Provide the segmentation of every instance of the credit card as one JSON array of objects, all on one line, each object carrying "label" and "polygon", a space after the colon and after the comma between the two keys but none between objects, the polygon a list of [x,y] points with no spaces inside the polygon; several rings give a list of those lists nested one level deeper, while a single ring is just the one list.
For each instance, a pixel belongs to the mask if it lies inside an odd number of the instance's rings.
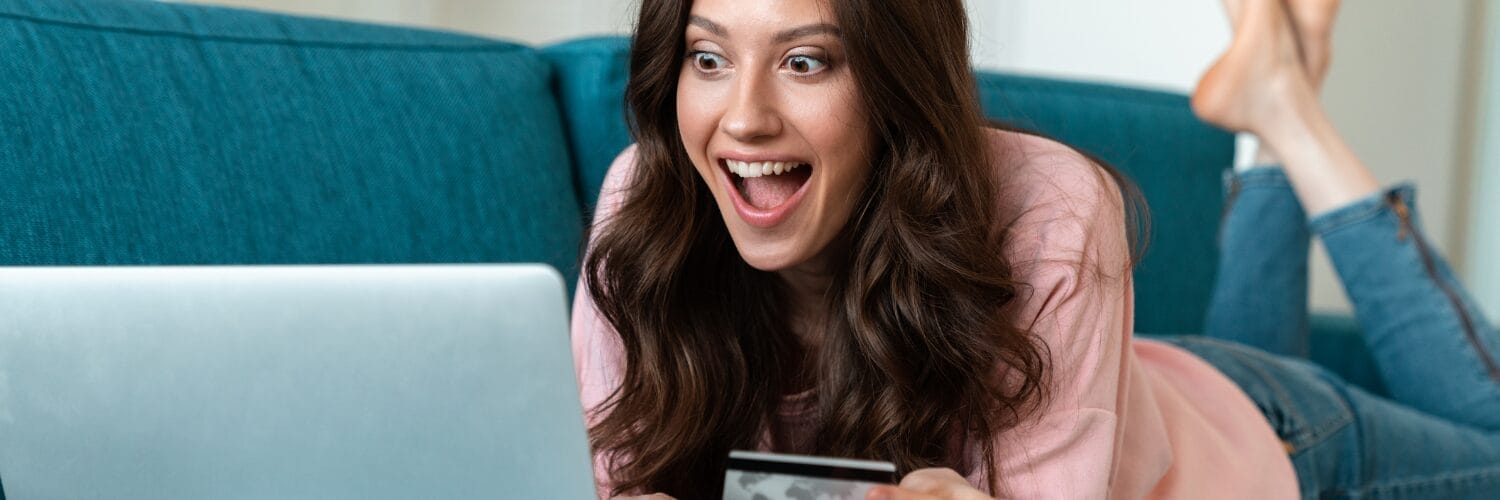
[{"label": "credit card", "polygon": [[888,462],[742,451],[731,451],[725,477],[723,500],[862,500],[870,489],[878,485],[895,483],[896,466]]}]

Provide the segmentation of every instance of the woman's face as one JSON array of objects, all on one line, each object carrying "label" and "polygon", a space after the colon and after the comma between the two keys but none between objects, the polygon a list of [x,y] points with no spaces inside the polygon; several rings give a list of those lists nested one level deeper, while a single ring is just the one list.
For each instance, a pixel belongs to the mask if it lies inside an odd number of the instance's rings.
[{"label": "woman's face", "polygon": [[839,30],[825,0],[695,0],[685,35],[687,56],[681,68],[676,107],[683,142],[698,173],[710,189],[742,258],[757,270],[778,271],[812,262],[846,225],[870,172],[870,129],[843,51]]}]

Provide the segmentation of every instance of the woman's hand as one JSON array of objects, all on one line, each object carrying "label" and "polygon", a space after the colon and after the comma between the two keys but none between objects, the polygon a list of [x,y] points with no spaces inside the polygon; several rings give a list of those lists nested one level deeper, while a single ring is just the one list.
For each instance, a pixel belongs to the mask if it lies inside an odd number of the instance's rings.
[{"label": "woman's hand", "polygon": [[867,500],[993,500],[993,498],[974,488],[956,471],[946,468],[929,468],[915,471],[903,477],[898,486],[880,486],[870,490],[866,496]]}]

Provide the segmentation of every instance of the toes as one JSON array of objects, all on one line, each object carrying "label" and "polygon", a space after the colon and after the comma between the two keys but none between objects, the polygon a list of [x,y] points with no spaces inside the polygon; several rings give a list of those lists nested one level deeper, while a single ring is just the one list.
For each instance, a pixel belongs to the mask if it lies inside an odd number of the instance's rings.
[{"label": "toes", "polygon": [[1296,25],[1303,36],[1311,38],[1325,38],[1330,37],[1340,4],[1340,0],[1288,0],[1289,11]]},{"label": "toes", "polygon": [[1320,86],[1331,62],[1331,38],[1335,20],[1340,4],[1340,0],[1287,0],[1289,13],[1292,19],[1307,74],[1315,86]]}]

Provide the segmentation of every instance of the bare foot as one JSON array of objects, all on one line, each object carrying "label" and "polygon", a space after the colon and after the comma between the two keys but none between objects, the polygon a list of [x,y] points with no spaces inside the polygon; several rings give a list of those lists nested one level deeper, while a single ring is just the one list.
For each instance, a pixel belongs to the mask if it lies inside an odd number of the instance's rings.
[{"label": "bare foot", "polygon": [[[1340,6],[1340,0],[1281,0],[1290,16],[1298,54],[1314,94],[1320,93],[1330,65],[1332,45],[1331,40],[1334,19]],[[1221,0],[1233,30],[1237,32],[1241,22],[1245,0]],[[1255,158],[1252,165],[1276,165],[1281,163],[1280,159],[1269,149],[1254,142]]]},{"label": "bare foot", "polygon": [[1223,0],[1234,24],[1235,37],[1229,48],[1202,77],[1192,99],[1193,110],[1201,118],[1226,129],[1252,133],[1262,138],[1261,164],[1281,163],[1306,212],[1315,216],[1379,191],[1379,182],[1342,138],[1318,102],[1317,90],[1328,67],[1332,22],[1340,0]]},{"label": "bare foot", "polygon": [[[1299,54],[1309,78],[1315,89],[1320,89],[1325,78],[1331,61],[1333,25],[1342,0],[1281,0],[1286,6],[1292,21],[1293,33],[1296,39]],[[1229,19],[1232,30],[1237,34],[1246,0],[1222,0],[1223,7]]]},{"label": "bare foot", "polygon": [[1226,51],[1202,77],[1192,97],[1192,108],[1201,119],[1226,129],[1261,134],[1268,125],[1268,121],[1290,104],[1287,97],[1292,92],[1311,91],[1307,71],[1303,68],[1297,40],[1283,0],[1228,0],[1241,2],[1234,39]]}]

